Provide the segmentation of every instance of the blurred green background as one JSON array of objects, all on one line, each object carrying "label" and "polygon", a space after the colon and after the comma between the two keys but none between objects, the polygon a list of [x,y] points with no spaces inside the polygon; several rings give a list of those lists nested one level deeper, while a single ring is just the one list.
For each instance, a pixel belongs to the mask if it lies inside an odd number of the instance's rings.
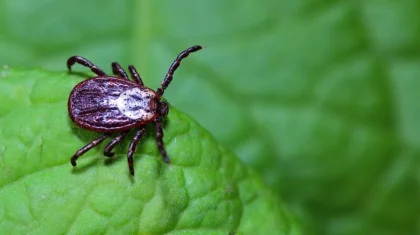
[{"label": "blurred green background", "polygon": [[[268,184],[284,200],[305,226],[307,234],[409,234],[420,234],[420,41],[420,0],[359,0],[337,1],[326,0],[228,1],[223,0],[182,1],[89,0],[83,1],[31,0],[0,0],[0,66],[31,68],[41,67],[50,70],[66,70],[65,61],[71,55],[82,55],[110,73],[110,62],[117,61],[125,67],[134,64],[148,87],[157,88],[174,58],[182,50],[196,44],[204,45],[205,49],[192,55],[182,65],[164,96],[171,104],[196,119],[221,142],[262,175]],[[77,71],[89,71],[78,66]]]}]

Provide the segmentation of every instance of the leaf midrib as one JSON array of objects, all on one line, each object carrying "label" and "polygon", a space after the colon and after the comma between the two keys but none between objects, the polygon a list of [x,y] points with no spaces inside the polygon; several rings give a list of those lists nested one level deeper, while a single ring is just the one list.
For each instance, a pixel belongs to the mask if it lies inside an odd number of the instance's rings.
[{"label": "leaf midrib", "polygon": [[131,23],[132,29],[131,48],[139,48],[139,50],[131,50],[128,48],[127,54],[128,52],[129,63],[137,66],[143,70],[141,72],[143,77],[149,77],[149,66],[147,57],[148,45],[150,45],[151,35],[152,31],[150,22],[151,17],[150,2],[146,0],[142,0],[138,1],[133,0],[131,5],[134,5],[132,13],[133,21],[130,21],[135,23]]}]

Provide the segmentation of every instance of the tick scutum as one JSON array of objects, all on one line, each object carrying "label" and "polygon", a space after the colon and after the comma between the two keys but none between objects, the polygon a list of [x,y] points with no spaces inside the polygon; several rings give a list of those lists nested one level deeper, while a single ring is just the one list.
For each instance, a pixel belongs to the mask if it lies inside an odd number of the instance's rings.
[{"label": "tick scutum", "polygon": [[130,65],[129,70],[130,74],[134,81],[130,81],[127,74],[117,62],[112,62],[112,70],[115,76],[109,76],[101,69],[88,60],[80,56],[72,56],[67,61],[67,66],[70,72],[73,65],[77,63],[91,69],[97,76],[81,82],[75,86],[70,95],[68,102],[68,109],[71,120],[77,125],[83,128],[104,134],[80,149],[71,157],[71,163],[74,167],[78,158],[92,148],[99,144],[107,138],[111,137],[111,133],[120,133],[105,147],[104,155],[110,157],[115,154],[111,151],[119,142],[123,140],[132,129],[136,129],[136,133],[129,146],[127,157],[130,174],[134,176],[133,159],[133,155],[137,145],[145,131],[145,125],[149,123],[154,124],[156,128],[156,140],[158,149],[161,154],[164,161],[169,164],[170,160],[164,147],[162,122],[169,112],[169,105],[161,100],[162,95],[171,82],[174,74],[178,68],[182,60],[189,56],[189,54],[202,49],[198,44],[189,48],[181,52],[173,62],[159,88],[155,91],[143,85],[143,81],[134,66]]},{"label": "tick scutum", "polygon": [[157,113],[155,107],[156,107],[155,102],[156,95],[154,92],[147,89],[141,89],[137,87],[132,89],[127,90],[120,94],[120,95],[116,101],[119,111],[129,118],[136,120],[145,120],[143,121],[151,120],[155,117]]}]

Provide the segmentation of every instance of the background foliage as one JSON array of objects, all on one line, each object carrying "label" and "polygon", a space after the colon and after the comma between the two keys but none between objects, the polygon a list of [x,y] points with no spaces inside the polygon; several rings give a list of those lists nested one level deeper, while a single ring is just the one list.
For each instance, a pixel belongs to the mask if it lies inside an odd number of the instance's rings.
[{"label": "background foliage", "polygon": [[110,72],[110,62],[118,61],[125,66],[134,63],[148,85],[156,88],[176,54],[190,45],[199,44],[207,47],[182,65],[165,96],[171,104],[195,118],[222,142],[262,175],[271,187],[280,194],[303,220],[308,230],[317,234],[418,234],[420,213],[419,164],[420,148],[420,95],[417,91],[420,86],[420,1],[363,0],[337,1],[324,0],[276,1],[152,1],[116,0],[104,1],[12,0],[2,0],[0,4],[0,63],[13,67],[41,67],[53,70],[65,70],[64,62],[70,55],[81,54]]}]

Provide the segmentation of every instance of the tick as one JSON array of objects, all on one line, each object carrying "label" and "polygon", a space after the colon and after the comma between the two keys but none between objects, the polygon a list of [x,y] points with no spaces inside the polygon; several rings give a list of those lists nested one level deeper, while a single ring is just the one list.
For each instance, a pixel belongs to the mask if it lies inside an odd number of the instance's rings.
[{"label": "tick", "polygon": [[76,63],[92,69],[90,70],[98,76],[93,77],[81,82],[74,87],[69,97],[68,104],[68,109],[70,118],[76,125],[89,130],[103,134],[80,149],[71,157],[71,164],[76,167],[76,162],[79,157],[115,133],[118,133],[109,143],[105,148],[104,155],[111,158],[114,154],[113,149],[119,142],[123,140],[132,129],[136,129],[136,132],[132,140],[128,150],[127,158],[130,174],[134,177],[133,156],[137,145],[145,132],[145,126],[150,123],[155,125],[157,146],[161,154],[164,161],[169,164],[170,160],[164,147],[162,121],[168,115],[169,109],[168,104],[161,100],[165,90],[173,79],[173,75],[179,66],[182,60],[187,57],[191,53],[202,49],[200,45],[195,45],[181,52],[171,65],[164,79],[161,83],[161,87],[155,91],[145,86],[139,74],[136,70],[134,66],[130,65],[128,69],[134,81],[130,81],[127,74],[117,62],[112,62],[112,69],[114,76],[109,76],[100,68],[81,56],[72,56],[67,61],[67,66],[70,72],[72,66]]}]

